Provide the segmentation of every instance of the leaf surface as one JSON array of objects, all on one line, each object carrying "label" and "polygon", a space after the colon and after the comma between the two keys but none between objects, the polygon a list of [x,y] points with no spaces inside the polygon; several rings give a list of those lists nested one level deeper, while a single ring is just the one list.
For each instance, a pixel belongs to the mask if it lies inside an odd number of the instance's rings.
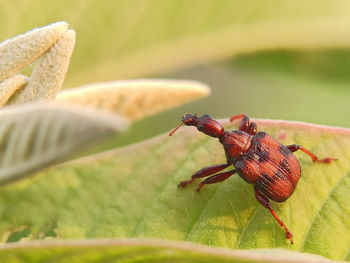
[{"label": "leaf surface", "polygon": [[[348,202],[350,195],[349,159],[350,153],[350,131],[346,129],[318,126],[301,123],[279,121],[257,120],[258,129],[266,131],[286,145],[294,143],[302,145],[320,157],[337,157],[337,161],[330,164],[314,164],[306,154],[295,152],[302,168],[302,175],[294,193],[285,203],[272,203],[277,213],[294,234],[294,246],[290,245],[285,238],[284,232],[266,209],[260,206],[255,199],[252,187],[236,175],[223,183],[205,186],[200,193],[195,192],[196,184],[180,190],[176,186],[179,181],[187,179],[196,171],[206,166],[226,162],[222,148],[216,140],[199,133],[192,127],[181,128],[173,137],[163,135],[143,143],[85,158],[53,168],[35,177],[4,187],[0,191],[0,240],[10,242],[41,239],[52,239],[121,238],[125,237],[166,239],[185,241],[228,248],[285,248],[312,253],[339,260],[350,260],[350,209]],[[233,126],[225,122],[227,128],[232,130]]]}]

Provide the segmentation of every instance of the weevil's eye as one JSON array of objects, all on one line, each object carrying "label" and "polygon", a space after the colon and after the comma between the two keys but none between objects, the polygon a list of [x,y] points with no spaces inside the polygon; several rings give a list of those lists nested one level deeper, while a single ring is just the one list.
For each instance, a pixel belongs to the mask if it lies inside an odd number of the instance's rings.
[{"label": "weevil's eye", "polygon": [[192,116],[192,114],[186,113],[182,118],[182,122],[184,122],[191,118]]},{"label": "weevil's eye", "polygon": [[201,117],[210,117],[210,115],[209,114],[205,114]]},{"label": "weevil's eye", "polygon": [[197,118],[197,116],[189,113],[186,113],[182,118],[182,122],[187,123],[193,122],[195,118],[196,120]]}]

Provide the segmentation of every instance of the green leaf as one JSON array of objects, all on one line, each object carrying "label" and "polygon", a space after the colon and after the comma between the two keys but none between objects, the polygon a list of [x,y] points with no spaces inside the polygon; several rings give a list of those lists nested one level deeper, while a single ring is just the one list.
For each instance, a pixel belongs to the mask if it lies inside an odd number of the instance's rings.
[{"label": "green leaf", "polygon": [[[200,133],[192,127],[181,128],[173,137],[163,135],[143,143],[85,158],[53,168],[35,177],[4,187],[0,191],[0,241],[9,242],[43,239],[57,239],[115,238],[128,237],[167,239],[184,241],[229,248],[285,248],[312,253],[339,260],[350,260],[350,209],[348,202],[350,195],[350,160],[350,130],[290,122],[257,120],[259,130],[266,131],[286,145],[294,143],[302,145],[320,157],[334,157],[339,159],[331,164],[313,163],[309,157],[302,153],[295,153],[302,166],[302,175],[294,193],[285,203],[272,203],[277,213],[294,234],[294,245],[290,245],[286,239],[283,230],[272,217],[270,213],[255,201],[252,187],[236,175],[223,183],[206,186],[197,194],[195,184],[184,189],[178,189],[176,185],[202,167],[225,162],[225,157],[221,146],[216,140]],[[226,127],[233,128],[226,121]]]},{"label": "green leaf", "polygon": [[0,111],[0,163],[1,167],[0,172],[0,185],[26,176],[30,173],[71,158],[73,154],[86,147],[118,132],[124,129],[125,124],[123,119],[94,110],[75,107],[64,107],[55,105],[35,104],[19,107],[8,107]]},{"label": "green leaf", "polygon": [[93,240],[83,241],[33,242],[27,243],[9,244],[0,248],[0,256],[3,261],[8,263],[15,262],[44,262],[48,261],[53,263],[62,262],[121,262],[192,262],[219,262],[217,263],[242,262],[251,263],[255,262],[262,263],[283,263],[288,262],[301,263],[314,262],[323,263],[340,262],[338,261],[331,261],[319,256],[312,255],[305,253],[299,253],[281,249],[247,250],[234,250],[222,249],[188,243],[151,240],[123,239],[121,240]]}]

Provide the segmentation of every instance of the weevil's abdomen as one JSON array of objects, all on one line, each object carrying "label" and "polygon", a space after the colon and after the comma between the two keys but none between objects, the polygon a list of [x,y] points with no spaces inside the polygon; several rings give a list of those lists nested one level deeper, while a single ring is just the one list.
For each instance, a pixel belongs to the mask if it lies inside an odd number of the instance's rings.
[{"label": "weevil's abdomen", "polygon": [[298,161],[290,150],[267,134],[263,132],[259,132],[252,138],[252,144],[249,150],[234,164],[241,177],[265,195],[272,200],[279,202],[285,201],[293,192],[300,177],[301,168]]}]

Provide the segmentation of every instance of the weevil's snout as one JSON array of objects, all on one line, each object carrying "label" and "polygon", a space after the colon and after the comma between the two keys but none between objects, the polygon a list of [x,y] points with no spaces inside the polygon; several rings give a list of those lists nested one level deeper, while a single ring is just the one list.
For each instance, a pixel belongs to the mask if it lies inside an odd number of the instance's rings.
[{"label": "weevil's snout", "polygon": [[169,136],[171,136],[184,124],[190,126],[197,126],[197,118],[198,118],[196,114],[191,114],[187,113],[182,117],[181,121],[182,121],[180,125],[172,130],[169,134]]}]

